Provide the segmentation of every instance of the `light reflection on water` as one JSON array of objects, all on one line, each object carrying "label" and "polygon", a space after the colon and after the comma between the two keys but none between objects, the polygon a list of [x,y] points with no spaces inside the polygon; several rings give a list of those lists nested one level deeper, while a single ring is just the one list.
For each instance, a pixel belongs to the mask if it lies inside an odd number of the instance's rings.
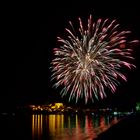
[{"label": "light reflection on water", "polygon": [[32,117],[32,139],[35,140],[45,140],[43,139],[50,140],[90,140],[96,138],[99,134],[107,129],[111,126],[119,121],[119,120],[120,119],[115,116],[105,116],[95,117],[91,115],[72,115],[54,114],[47,115],[37,114],[33,114]]}]

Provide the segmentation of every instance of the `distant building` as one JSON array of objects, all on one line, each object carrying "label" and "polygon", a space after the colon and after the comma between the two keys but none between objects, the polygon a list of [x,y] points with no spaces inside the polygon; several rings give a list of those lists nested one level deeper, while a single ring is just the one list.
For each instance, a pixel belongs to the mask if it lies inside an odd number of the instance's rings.
[{"label": "distant building", "polygon": [[59,109],[57,108],[63,108],[64,107],[63,103],[55,103],[54,107],[55,105],[55,108]]}]

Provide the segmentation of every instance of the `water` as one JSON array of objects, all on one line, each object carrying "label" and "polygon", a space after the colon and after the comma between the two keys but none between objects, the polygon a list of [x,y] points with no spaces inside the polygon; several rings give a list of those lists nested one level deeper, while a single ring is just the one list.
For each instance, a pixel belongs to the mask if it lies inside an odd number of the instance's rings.
[{"label": "water", "polygon": [[4,117],[5,123],[3,120],[3,127],[6,133],[5,138],[10,136],[11,138],[21,140],[92,140],[95,138],[101,133],[107,129],[111,126],[117,123],[117,122],[121,119],[116,116],[96,116],[96,117],[91,114],[89,115],[74,115],[54,114],[47,115],[39,114],[34,114],[30,115],[26,114],[22,114],[18,115],[10,115],[12,116],[7,115],[7,117]]}]

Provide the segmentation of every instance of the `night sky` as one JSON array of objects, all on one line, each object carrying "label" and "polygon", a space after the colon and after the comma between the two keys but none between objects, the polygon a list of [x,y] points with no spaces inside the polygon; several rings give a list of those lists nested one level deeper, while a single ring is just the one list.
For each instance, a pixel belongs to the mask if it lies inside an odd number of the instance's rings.
[{"label": "night sky", "polygon": [[[2,62],[5,66],[2,66],[2,89],[0,95],[1,108],[15,107],[19,105],[34,104],[42,104],[50,102],[58,101],[62,101],[67,102],[67,99],[61,99],[59,95],[59,90],[53,89],[50,81],[50,77],[51,73],[49,67],[50,67],[50,63],[53,57],[53,48],[57,47],[57,43],[56,36],[65,36],[64,28],[68,26],[68,21],[70,20],[74,23],[78,24],[78,17],[84,19],[85,24],[88,18],[91,13],[95,19],[101,18],[106,19],[104,18],[116,19],[120,24],[123,30],[131,30],[134,39],[140,39],[140,17],[138,3],[121,3],[121,1],[112,1],[112,3],[103,3],[99,2],[94,3],[94,1],[84,3],[82,2],[78,4],[72,3],[64,3],[64,5],[58,4],[47,4],[40,6],[32,4],[23,6],[22,4],[16,7],[10,7],[10,10],[5,10],[6,15],[4,18],[4,24],[2,27],[3,31],[4,44],[0,47],[4,48],[4,53],[0,52],[5,55],[3,55]],[[119,87],[115,95],[110,94],[106,102],[111,102],[123,104],[127,103],[128,104],[140,99],[140,45],[134,49],[135,63],[138,68],[131,71],[127,71],[128,83],[123,82]]]}]

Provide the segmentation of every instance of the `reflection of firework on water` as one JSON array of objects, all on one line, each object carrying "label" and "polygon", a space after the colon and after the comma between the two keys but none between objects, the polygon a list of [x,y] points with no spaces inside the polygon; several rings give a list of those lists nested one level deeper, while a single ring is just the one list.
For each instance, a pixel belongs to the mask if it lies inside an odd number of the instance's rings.
[{"label": "reflection of firework on water", "polygon": [[120,72],[120,67],[124,66],[130,69],[135,66],[128,61],[133,58],[131,54],[132,50],[131,47],[133,43],[137,42],[137,40],[127,41],[126,35],[130,33],[130,31],[118,31],[118,25],[115,20],[111,21],[111,22],[107,19],[103,21],[100,18],[95,24],[92,20],[92,16],[89,16],[87,30],[84,30],[81,19],[79,18],[80,27],[78,32],[75,31],[73,26],[71,22],[69,22],[73,30],[66,29],[68,35],[67,39],[63,39],[58,36],[58,40],[63,45],[59,48],[55,48],[54,51],[55,58],[52,61],[52,79],[56,79],[55,87],[62,85],[63,87],[61,93],[62,96],[69,95],[69,101],[75,97],[77,103],[79,98],[85,98],[85,103],[87,103],[88,99],[92,99],[93,102],[93,97],[96,97],[97,99],[106,97],[105,88],[109,88],[113,94],[116,89],[116,87],[119,83],[120,78],[126,81],[125,75]]}]

